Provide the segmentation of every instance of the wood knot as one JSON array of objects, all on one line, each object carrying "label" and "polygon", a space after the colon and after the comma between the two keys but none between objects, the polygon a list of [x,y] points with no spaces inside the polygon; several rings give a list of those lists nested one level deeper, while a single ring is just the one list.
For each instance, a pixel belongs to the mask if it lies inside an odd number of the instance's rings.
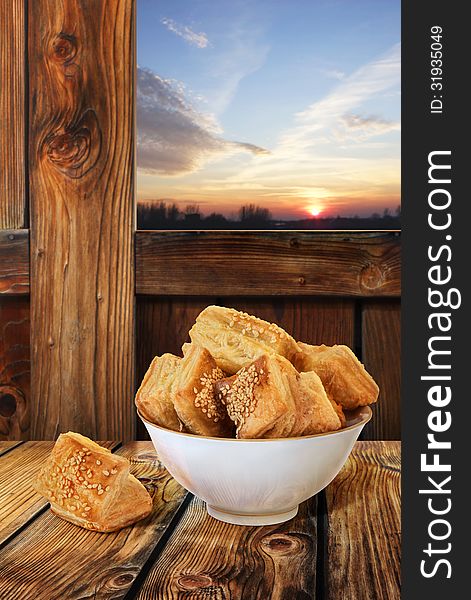
[{"label": "wood knot", "polygon": [[299,246],[299,241],[295,238],[291,238],[289,242],[290,247],[294,248],[298,248]]},{"label": "wood knot", "polygon": [[212,585],[213,583],[211,578],[205,575],[193,574],[181,576],[177,581],[179,586],[186,590],[192,590],[206,588]]},{"label": "wood knot", "polygon": [[72,60],[76,55],[78,46],[76,37],[62,32],[52,41],[51,50],[51,55],[52,59],[59,63],[64,63]]},{"label": "wood knot", "polygon": [[131,462],[147,462],[156,463],[160,464],[160,461],[156,453],[150,452],[142,452],[144,453],[139,453],[135,459]]},{"label": "wood knot", "polygon": [[48,135],[44,142],[46,155],[51,164],[59,171],[71,178],[76,179],[85,175],[97,162],[101,149],[101,134],[95,112],[90,109],[85,112],[77,123]]},{"label": "wood knot", "polygon": [[384,279],[383,271],[376,265],[371,263],[362,268],[360,275],[360,283],[362,287],[367,289],[372,290],[376,289],[383,285]]},{"label": "wood knot", "polygon": [[299,286],[300,285],[302,286],[305,285],[306,281],[305,277],[301,276],[298,279]]},{"label": "wood knot", "polygon": [[296,554],[300,549],[300,544],[298,539],[284,534],[273,534],[263,538],[262,541],[263,548],[266,553],[270,555],[282,556]]},{"label": "wood knot", "polygon": [[116,575],[111,578],[107,581],[107,587],[114,589],[126,588],[132,583],[135,578],[135,575],[131,573],[122,573],[117,575]]},{"label": "wood knot", "polygon": [[17,411],[18,406],[24,402],[24,397],[22,392],[17,388],[11,386],[3,385],[0,388],[0,417],[10,418],[14,416]]}]

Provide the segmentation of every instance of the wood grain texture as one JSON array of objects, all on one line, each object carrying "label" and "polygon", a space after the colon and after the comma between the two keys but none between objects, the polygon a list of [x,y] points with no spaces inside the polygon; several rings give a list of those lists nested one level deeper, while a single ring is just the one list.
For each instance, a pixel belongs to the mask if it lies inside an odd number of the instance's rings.
[{"label": "wood grain texture", "polygon": [[[238,298],[191,298],[154,298],[140,297],[137,303],[137,387],[141,381],[154,356],[169,352],[181,356],[181,347],[184,342],[189,341],[188,332],[200,311],[210,304],[217,303],[249,312],[269,321],[278,323],[297,339],[314,344],[327,344],[342,343],[354,348],[354,303],[349,300],[332,299],[328,300],[301,298],[296,299],[266,298],[250,298],[242,300]],[[137,426],[137,439],[148,439],[148,434],[139,419]]]},{"label": "wood grain texture", "polygon": [[28,230],[0,230],[0,296],[9,295],[24,295],[29,293],[29,234]]},{"label": "wood grain texture", "polygon": [[133,526],[114,533],[104,534],[85,530],[60,519],[48,511],[41,514],[19,535],[10,540],[0,555],[0,597],[4,600],[19,598],[34,598],[48,600],[71,600],[87,598],[108,599],[123,598],[145,562],[158,542],[181,503],[186,493],[165,471],[148,443],[137,443],[133,442],[116,452],[131,459],[133,473],[144,483],[154,499],[154,509],[152,515]]},{"label": "wood grain texture", "polygon": [[131,439],[134,433],[134,413],[132,402],[134,383],[134,293],[133,248],[134,209],[133,203],[134,135],[134,1],[103,2],[99,0],[71,0],[59,3],[36,0],[29,3],[29,23],[33,23],[29,37],[30,108],[31,270],[32,399],[35,415],[49,414],[49,419],[36,419],[32,425],[32,436],[37,439],[53,439],[60,430],[71,428],[94,438]]},{"label": "wood grain texture", "polygon": [[140,600],[170,600],[179,598],[192,599],[210,598],[229,600],[263,600],[314,599],[316,590],[316,499],[312,498],[301,505],[297,517],[285,524],[262,527],[248,527],[232,525],[215,520],[207,514],[204,501],[194,498],[184,516],[167,543],[163,552],[150,571],[136,598]]},{"label": "wood grain texture", "polygon": [[0,297],[0,439],[9,439],[14,440],[29,439],[31,434],[31,420],[36,416],[31,413],[30,376],[30,318],[29,299],[25,297]]},{"label": "wood grain texture", "polygon": [[362,357],[366,368],[376,380],[380,389],[380,394],[377,404],[373,407],[374,413],[373,418],[365,428],[361,439],[396,440],[401,438],[401,326],[400,303],[387,301],[368,301],[363,304],[362,313]]},{"label": "wood grain texture", "polygon": [[328,599],[333,600],[343,600],[364,599],[399,600],[400,596],[400,442],[358,442],[344,468],[326,490],[329,520],[328,553]]},{"label": "wood grain texture", "polygon": [[0,229],[18,229],[26,226],[25,212],[26,206],[25,143],[25,30],[25,0],[0,0],[0,160]]},{"label": "wood grain texture", "polygon": [[19,441],[6,441],[0,440],[0,456],[10,451],[17,446],[21,444],[21,442]]},{"label": "wood grain texture", "polygon": [[[50,442],[26,442],[2,457],[2,461],[0,469],[0,546],[17,531],[47,508],[48,504],[32,487],[32,483],[35,479],[38,472],[51,451],[54,443]],[[119,445],[115,442],[99,442],[104,446],[113,449]]]},{"label": "wood grain texture", "polygon": [[207,295],[209,290],[220,296],[307,296],[318,295],[367,297],[400,295],[400,237],[398,233],[353,233],[249,232],[169,232],[137,231],[136,236],[136,289],[138,294],[155,295]]}]

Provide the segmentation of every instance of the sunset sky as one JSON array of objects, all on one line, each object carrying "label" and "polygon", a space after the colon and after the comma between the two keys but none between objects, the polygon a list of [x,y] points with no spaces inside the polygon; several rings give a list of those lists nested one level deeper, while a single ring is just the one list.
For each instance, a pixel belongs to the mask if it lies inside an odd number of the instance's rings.
[{"label": "sunset sky", "polygon": [[230,217],[241,205],[251,202],[270,209],[276,219],[299,219],[316,213],[322,216],[364,215],[396,208],[400,201],[400,0],[138,0],[138,198],[174,201],[183,209],[188,204],[198,204],[203,213],[220,212]]}]

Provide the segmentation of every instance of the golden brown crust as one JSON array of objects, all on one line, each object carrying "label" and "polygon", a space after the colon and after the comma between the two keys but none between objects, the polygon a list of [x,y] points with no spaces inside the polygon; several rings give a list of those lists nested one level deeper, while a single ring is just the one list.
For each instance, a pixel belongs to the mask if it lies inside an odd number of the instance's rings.
[{"label": "golden brown crust", "polygon": [[298,341],[298,344],[302,351],[295,359],[295,365],[299,371],[315,371],[319,376],[330,399],[340,405],[347,410],[352,410],[358,407],[376,402],[379,393],[379,389],[376,383],[348,346],[336,345],[330,347],[323,345],[315,347]]},{"label": "golden brown crust", "polygon": [[135,404],[142,415],[151,422],[167,428],[172,429],[177,431],[181,430],[181,424],[174,407],[173,398],[173,388],[175,383],[178,367],[182,359],[171,354],[166,353],[159,357],[155,357],[146,373],[135,398]]},{"label": "golden brown crust", "polygon": [[178,371],[174,389],[175,393],[173,399],[175,409],[187,432],[195,434],[216,437],[223,437],[230,436],[233,431],[233,426],[224,407],[215,395],[213,388],[214,383],[223,378],[225,374],[218,366],[208,350],[193,344],[187,350],[184,357],[181,361]]},{"label": "golden brown crust", "polygon": [[233,374],[243,367],[247,366],[259,357],[265,354],[278,354],[292,361],[300,350],[295,340],[277,325],[231,308],[208,306],[198,316],[195,323],[190,331],[190,337],[193,342],[208,349],[219,367],[229,374]]},{"label": "golden brown crust", "polygon": [[129,473],[130,465],[129,461],[123,457],[113,454],[107,449],[100,446],[88,438],[77,433],[70,432],[60,435],[35,484],[35,489],[51,503],[51,510],[60,517],[84,528],[104,532],[116,531],[147,516],[152,511],[152,500],[142,484]]},{"label": "golden brown crust", "polygon": [[342,428],[346,426],[346,419],[342,406],[330,398],[328,399],[331,403],[340,421],[341,425]]},{"label": "golden brown crust", "polygon": [[298,416],[297,425],[293,434],[297,436],[318,434],[336,430],[343,426],[340,418],[337,412],[328,398],[321,381],[317,374],[313,372],[299,373],[296,377],[298,386],[297,395],[294,391],[294,396],[302,399],[297,405]]},{"label": "golden brown crust", "polygon": [[294,437],[338,429],[340,422],[326,395],[320,379],[313,373],[300,375],[288,360],[278,355],[264,355],[247,367],[243,367],[236,375],[218,382],[215,387],[219,397],[226,406],[229,416],[237,424],[237,437],[242,439]]}]

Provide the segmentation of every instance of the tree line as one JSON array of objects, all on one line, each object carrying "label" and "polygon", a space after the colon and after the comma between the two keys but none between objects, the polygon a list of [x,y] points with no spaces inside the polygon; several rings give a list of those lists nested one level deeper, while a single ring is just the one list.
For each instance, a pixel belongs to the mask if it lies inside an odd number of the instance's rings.
[{"label": "tree line", "polygon": [[233,216],[227,217],[220,213],[214,212],[204,216],[198,204],[188,204],[182,211],[175,202],[157,201],[138,202],[137,224],[139,229],[400,229],[400,205],[393,212],[387,208],[381,213],[375,212],[366,217],[355,216],[316,217],[294,220],[286,220],[274,219],[270,210],[251,203],[241,206]]}]

